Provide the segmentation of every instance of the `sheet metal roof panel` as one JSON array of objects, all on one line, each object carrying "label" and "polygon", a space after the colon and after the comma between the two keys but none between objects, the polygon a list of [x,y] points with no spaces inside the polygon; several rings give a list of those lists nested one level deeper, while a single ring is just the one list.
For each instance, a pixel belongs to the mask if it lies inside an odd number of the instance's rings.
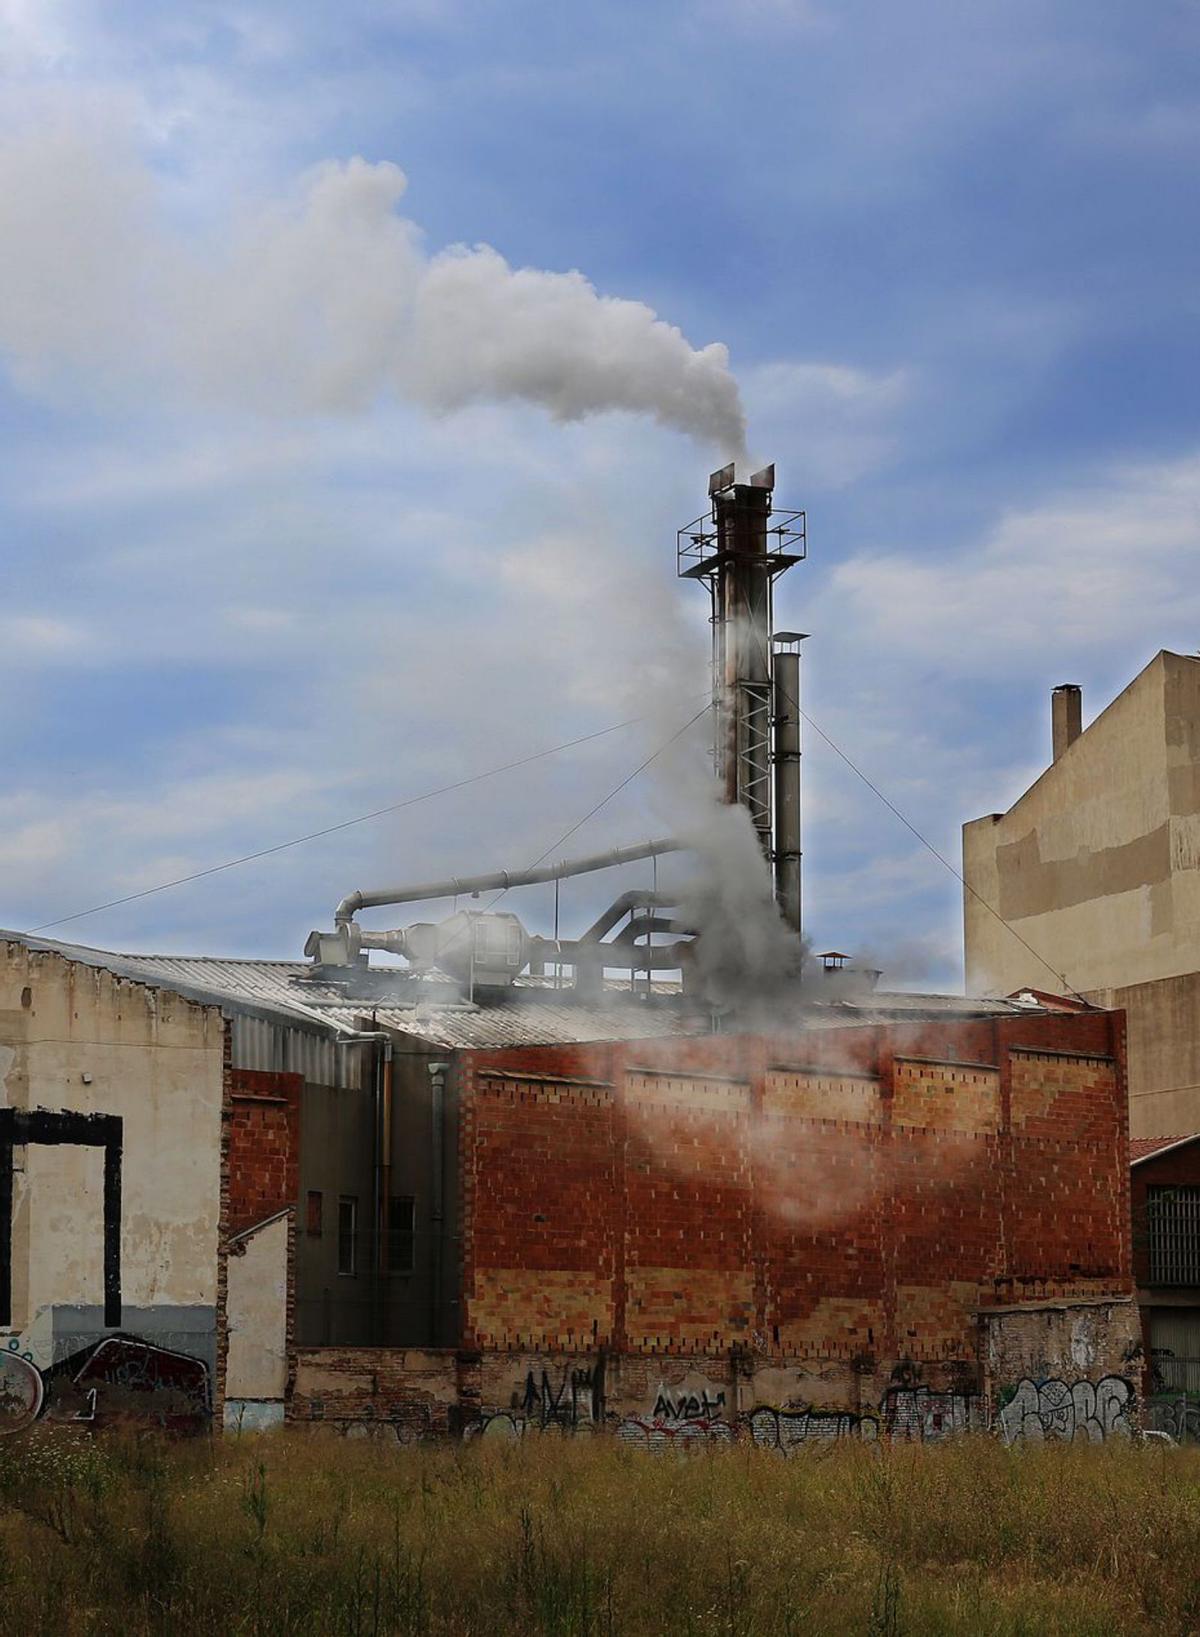
[{"label": "sheet metal roof panel", "polygon": [[474,1010],[429,1009],[376,1011],[378,1025],[400,1031],[436,1047],[447,1050],[529,1045],[565,1045],[628,1039],[695,1036],[710,1033],[711,1025],[708,1015],[634,1002],[621,1007],[535,1001],[492,1005]]},{"label": "sheet metal roof panel", "polygon": [[293,989],[292,978],[308,970],[305,962],[256,961],[203,957],[141,955],[102,950],[0,929],[0,940],[23,945],[36,952],[55,954],[151,987],[167,989],[200,1003],[247,1011],[255,1015],[282,1018],[297,1024],[328,1029],[325,1018],[306,1003],[306,997]]},{"label": "sheet metal roof panel", "polygon": [[[650,1001],[619,998],[624,990],[613,984],[599,1002],[579,1002],[538,983],[518,984],[505,999],[483,1006],[449,1005],[414,1001],[380,991],[350,999],[342,986],[312,976],[306,961],[253,960],[203,956],[129,954],[0,931],[0,938],[114,972],[117,976],[180,993],[182,997],[328,1034],[354,1032],[366,1018],[442,1049],[541,1044],[580,1044],[591,1041],[699,1035],[711,1032],[710,1013],[662,996]],[[1029,1010],[1006,1000],[980,1000],[956,996],[874,991],[821,999],[818,983],[815,994],[791,1019],[798,1028],[822,1028],[916,1017],[1019,1015]],[[396,987],[401,990],[412,981],[397,968]]]}]

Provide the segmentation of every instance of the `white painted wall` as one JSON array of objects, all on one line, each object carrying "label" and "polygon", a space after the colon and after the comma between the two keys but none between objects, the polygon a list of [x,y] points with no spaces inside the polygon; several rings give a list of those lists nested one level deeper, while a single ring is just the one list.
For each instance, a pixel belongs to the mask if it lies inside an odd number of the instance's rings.
[{"label": "white painted wall", "polygon": [[264,1418],[262,1410],[244,1410],[248,1400],[257,1405],[278,1403],[280,1421],[287,1382],[287,1304],[288,1218],[285,1213],[238,1237],[228,1259],[227,1309],[228,1329],[225,1425],[260,1424]]},{"label": "white painted wall", "polygon": [[[126,1308],[214,1309],[217,1295],[223,1036],[221,1009],[191,1002],[54,954],[35,953],[18,943],[0,944],[0,1106],[119,1115],[123,1121],[122,1294]],[[30,1146],[16,1151],[13,1208],[13,1320],[0,1337],[30,1337],[35,1353],[48,1347],[55,1307],[102,1304],[103,1151],[83,1146]]]}]

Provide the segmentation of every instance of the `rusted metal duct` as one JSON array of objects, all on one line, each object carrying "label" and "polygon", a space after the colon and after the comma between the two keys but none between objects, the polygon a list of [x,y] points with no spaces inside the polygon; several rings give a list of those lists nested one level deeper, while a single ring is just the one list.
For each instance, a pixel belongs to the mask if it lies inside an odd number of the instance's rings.
[{"label": "rusted metal duct", "polygon": [[341,928],[361,909],[465,895],[496,889],[502,890],[590,873],[681,850],[683,843],[667,837],[570,861],[565,860],[517,872],[502,870],[479,875],[348,894],[336,907],[335,922]]}]

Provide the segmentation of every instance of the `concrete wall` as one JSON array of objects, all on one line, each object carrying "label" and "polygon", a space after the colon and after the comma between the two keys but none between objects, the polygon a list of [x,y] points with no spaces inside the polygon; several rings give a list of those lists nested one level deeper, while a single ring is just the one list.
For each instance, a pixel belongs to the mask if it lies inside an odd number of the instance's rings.
[{"label": "concrete wall", "polygon": [[1131,1136],[1190,1135],[1200,1130],[1200,971],[1150,982],[1086,991],[1086,997],[1098,1006],[1126,1011]]},{"label": "concrete wall", "polygon": [[[220,1011],[119,979],[104,971],[10,943],[0,949],[0,1107],[14,1134],[11,1209],[11,1308],[0,1324],[0,1344],[28,1354],[43,1370],[117,1329],[131,1330],[163,1347],[202,1359],[210,1373],[216,1361],[224,1026]],[[119,1171],[119,1200],[106,1199],[106,1145],[109,1166]],[[113,1237],[119,1254],[119,1302],[112,1305]]]},{"label": "concrete wall", "polygon": [[1099,1006],[1128,1012],[1129,1084],[1133,1135],[1184,1134],[1200,1126],[1200,661],[1163,652],[1159,655],[1006,814],[990,816],[963,826],[966,983],[972,993],[1009,994],[1026,985],[1046,989],[1072,988]]},{"label": "concrete wall", "polygon": [[[967,985],[971,993],[1008,994],[1020,987],[1059,988],[1058,972],[1079,992],[1132,984],[1195,970],[1200,889],[1200,662],[1161,652],[1010,809],[963,826],[964,875],[971,890],[964,895]],[[1042,965],[1001,922],[1010,924],[1050,966]]]},{"label": "concrete wall", "polygon": [[228,1265],[227,1304],[228,1346],[225,1381],[224,1426],[237,1430],[258,1430],[283,1423],[290,1368],[289,1331],[290,1264],[293,1241],[293,1215],[288,1210],[236,1236],[231,1247]]}]

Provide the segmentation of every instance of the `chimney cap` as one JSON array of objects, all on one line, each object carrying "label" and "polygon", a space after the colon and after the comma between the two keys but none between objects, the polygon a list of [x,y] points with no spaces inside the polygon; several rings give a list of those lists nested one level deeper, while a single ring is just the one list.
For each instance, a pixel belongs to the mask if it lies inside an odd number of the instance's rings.
[{"label": "chimney cap", "polygon": [[1074,683],[1064,683],[1055,686],[1052,691],[1056,693],[1061,692],[1081,692],[1081,686]]},{"label": "chimney cap", "polygon": [[779,630],[772,633],[772,642],[776,644],[797,644],[807,639],[810,634],[794,631]]}]

